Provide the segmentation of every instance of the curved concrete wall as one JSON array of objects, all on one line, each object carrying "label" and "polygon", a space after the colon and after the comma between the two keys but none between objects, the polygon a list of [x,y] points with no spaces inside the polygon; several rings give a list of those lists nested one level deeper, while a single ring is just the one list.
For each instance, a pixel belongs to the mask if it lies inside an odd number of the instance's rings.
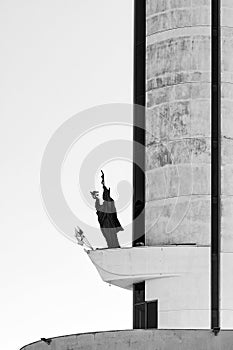
[{"label": "curved concrete wall", "polygon": [[147,0],[147,107],[149,111],[146,118],[146,128],[148,132],[146,136],[147,149],[146,154],[146,244],[150,245],[194,243],[205,246],[210,244],[210,90],[210,0]]},{"label": "curved concrete wall", "polygon": [[217,337],[211,331],[191,330],[132,330],[130,331],[122,331],[108,332],[90,333],[65,336],[64,337],[52,338],[50,345],[49,345],[41,341],[22,347],[20,350],[94,350],[148,350],[198,350],[229,350],[233,349],[233,331],[221,331]]},{"label": "curved concrete wall", "polygon": [[[146,137],[147,150],[146,155],[146,244],[154,246],[158,245],[185,244],[195,243],[199,246],[210,246],[210,133],[210,37],[210,16],[211,4],[210,0],[147,0],[147,105],[148,111],[146,119],[147,132]],[[233,300],[232,296],[233,284],[232,274],[233,264],[233,0],[221,0],[221,7],[221,196],[221,315],[220,320],[222,328],[232,328],[233,320]],[[160,297],[158,292],[160,288],[155,281],[145,282],[151,298]],[[183,291],[188,299],[191,298],[188,279],[183,284]],[[170,287],[167,281],[163,281],[166,299]],[[183,324],[187,324],[188,319],[193,324],[188,314]],[[169,326],[171,318],[167,317],[165,324]],[[197,301],[201,297],[200,293],[196,295]],[[206,280],[210,278],[208,273]]]}]

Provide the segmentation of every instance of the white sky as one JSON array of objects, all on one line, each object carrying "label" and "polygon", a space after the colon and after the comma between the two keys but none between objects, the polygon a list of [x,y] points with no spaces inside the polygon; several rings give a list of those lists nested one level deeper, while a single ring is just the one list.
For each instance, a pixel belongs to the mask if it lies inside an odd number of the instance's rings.
[{"label": "white sky", "polygon": [[103,283],[82,249],[58,233],[45,214],[41,201],[39,183],[40,164],[44,149],[49,139],[57,128],[67,119],[80,111],[96,105],[114,102],[132,103],[132,79],[133,9],[131,0],[39,0],[1,0],[0,4],[1,80],[0,84],[1,104],[1,181],[1,244],[0,249],[1,289],[0,314],[1,348],[5,350],[13,350],[41,338],[90,331],[132,328],[132,301],[130,292]]}]

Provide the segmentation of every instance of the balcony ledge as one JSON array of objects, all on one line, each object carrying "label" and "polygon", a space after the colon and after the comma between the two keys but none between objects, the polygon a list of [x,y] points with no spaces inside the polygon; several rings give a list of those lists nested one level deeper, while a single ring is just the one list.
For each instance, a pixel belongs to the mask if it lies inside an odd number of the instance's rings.
[{"label": "balcony ledge", "polygon": [[187,246],[181,245],[183,246],[161,246],[157,247],[147,246],[124,248],[104,249],[99,249],[86,252],[95,266],[101,277],[104,282],[115,285],[122,288],[131,289],[133,284],[141,281],[166,278],[178,278],[184,274],[199,273],[203,273],[207,264],[205,259],[209,259],[209,247]]}]

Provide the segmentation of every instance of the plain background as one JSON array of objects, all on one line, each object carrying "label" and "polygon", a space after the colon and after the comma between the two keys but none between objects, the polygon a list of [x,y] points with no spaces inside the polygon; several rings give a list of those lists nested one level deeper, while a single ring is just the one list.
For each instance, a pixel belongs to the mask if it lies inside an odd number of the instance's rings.
[{"label": "plain background", "polygon": [[129,0],[38,0],[0,0],[0,26],[1,48],[0,63],[1,126],[0,130],[1,140],[1,244],[0,251],[1,287],[0,312],[1,348],[5,350],[13,350],[44,337],[49,337],[81,332],[132,328],[132,301],[130,292],[103,283],[82,249],[58,233],[52,225],[44,212],[40,195],[39,180],[40,164],[44,149],[50,137],[60,124],[78,112],[96,105],[114,102],[132,103],[133,39],[133,1]]}]

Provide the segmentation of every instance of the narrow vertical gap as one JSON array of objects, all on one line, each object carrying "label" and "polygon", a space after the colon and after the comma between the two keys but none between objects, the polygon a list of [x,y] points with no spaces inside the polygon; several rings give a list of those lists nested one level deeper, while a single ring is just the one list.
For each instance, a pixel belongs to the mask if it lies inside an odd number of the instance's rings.
[{"label": "narrow vertical gap", "polygon": [[133,187],[134,191],[133,196],[133,238],[132,236],[133,246],[145,244],[145,217],[144,213],[145,199],[145,154],[144,150],[145,142],[145,112],[144,108],[137,108],[136,104],[145,107],[146,99],[146,41],[146,0],[134,0],[134,119],[133,138],[134,142],[133,153]]},{"label": "narrow vertical gap", "polygon": [[133,284],[133,329],[145,329],[146,327],[146,314],[145,295],[145,281]]},{"label": "narrow vertical gap", "polygon": [[133,286],[133,329],[154,329],[158,328],[158,300],[145,301],[145,281],[137,283],[136,282]]},{"label": "narrow vertical gap", "polygon": [[211,39],[212,43],[211,50],[211,328],[215,329],[220,327],[220,313],[219,309],[220,305],[220,226],[220,206],[221,184],[221,43],[220,20],[220,0],[212,0],[211,22]]}]

